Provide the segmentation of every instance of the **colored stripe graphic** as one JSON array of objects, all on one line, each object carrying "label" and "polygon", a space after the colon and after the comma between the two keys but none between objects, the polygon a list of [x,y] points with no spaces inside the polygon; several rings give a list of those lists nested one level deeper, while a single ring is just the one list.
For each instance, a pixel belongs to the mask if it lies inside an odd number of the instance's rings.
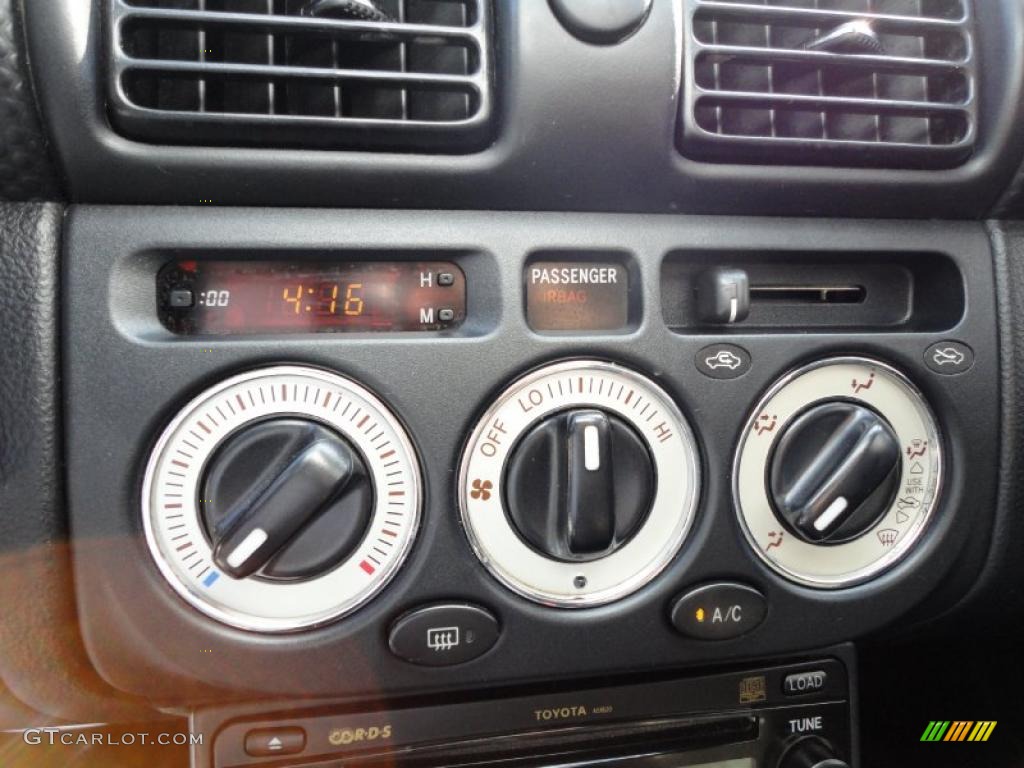
[{"label": "colored stripe graphic", "polygon": [[955,721],[951,727],[944,740],[952,742],[961,741],[965,738],[969,728],[973,725],[973,721]]},{"label": "colored stripe graphic", "polygon": [[997,721],[930,721],[921,737],[920,742],[983,742],[988,741],[995,728]]},{"label": "colored stripe graphic", "polygon": [[950,725],[949,721],[931,721],[922,736],[921,741],[926,742],[940,741]]},{"label": "colored stripe graphic", "polygon": [[979,721],[968,738],[968,741],[983,742],[988,740],[995,728],[997,721]]}]

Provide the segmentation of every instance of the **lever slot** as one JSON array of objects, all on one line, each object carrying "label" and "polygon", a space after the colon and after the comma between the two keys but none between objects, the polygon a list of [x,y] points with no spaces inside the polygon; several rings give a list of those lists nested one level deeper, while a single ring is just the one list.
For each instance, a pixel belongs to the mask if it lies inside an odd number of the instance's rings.
[{"label": "lever slot", "polygon": [[847,305],[864,303],[868,293],[863,285],[752,285],[750,289],[751,302],[764,302],[798,304],[831,305]]}]

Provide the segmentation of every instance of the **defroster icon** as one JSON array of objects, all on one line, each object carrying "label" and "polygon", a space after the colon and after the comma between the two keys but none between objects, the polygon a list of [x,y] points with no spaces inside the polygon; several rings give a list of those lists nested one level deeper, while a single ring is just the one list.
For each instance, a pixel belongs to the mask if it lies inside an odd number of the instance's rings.
[{"label": "defroster icon", "polygon": [[427,646],[436,652],[450,651],[460,645],[460,631],[458,627],[444,627],[442,628],[431,628],[427,630]]}]

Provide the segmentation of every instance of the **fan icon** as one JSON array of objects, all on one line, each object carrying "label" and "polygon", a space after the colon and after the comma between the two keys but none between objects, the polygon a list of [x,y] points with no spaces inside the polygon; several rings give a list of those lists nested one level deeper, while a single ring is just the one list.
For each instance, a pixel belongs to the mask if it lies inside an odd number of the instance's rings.
[{"label": "fan icon", "polygon": [[493,486],[492,482],[488,480],[484,481],[477,479],[472,482],[471,498],[486,501],[490,499]]}]

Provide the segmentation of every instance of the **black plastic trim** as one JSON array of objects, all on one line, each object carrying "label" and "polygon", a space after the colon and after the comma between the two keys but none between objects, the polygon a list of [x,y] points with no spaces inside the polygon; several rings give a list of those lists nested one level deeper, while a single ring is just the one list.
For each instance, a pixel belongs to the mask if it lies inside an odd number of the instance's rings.
[{"label": "black plastic trim", "polygon": [[429,203],[440,208],[778,214],[803,215],[979,218],[990,210],[1024,157],[1024,134],[1016,130],[1024,120],[1024,6],[1014,0],[986,0],[976,4],[980,123],[976,152],[962,168],[946,171],[798,168],[701,163],[678,156],[674,143],[683,60],[680,9],[676,0],[654,0],[648,23],[621,44],[599,48],[576,39],[559,24],[547,3],[497,0],[495,8],[500,129],[496,143],[479,153],[454,157],[384,153],[179,147],[141,144],[119,137],[107,124],[99,5],[78,0],[47,0],[28,7],[28,33],[44,109],[75,201],[195,204],[384,207],[409,208]]}]

